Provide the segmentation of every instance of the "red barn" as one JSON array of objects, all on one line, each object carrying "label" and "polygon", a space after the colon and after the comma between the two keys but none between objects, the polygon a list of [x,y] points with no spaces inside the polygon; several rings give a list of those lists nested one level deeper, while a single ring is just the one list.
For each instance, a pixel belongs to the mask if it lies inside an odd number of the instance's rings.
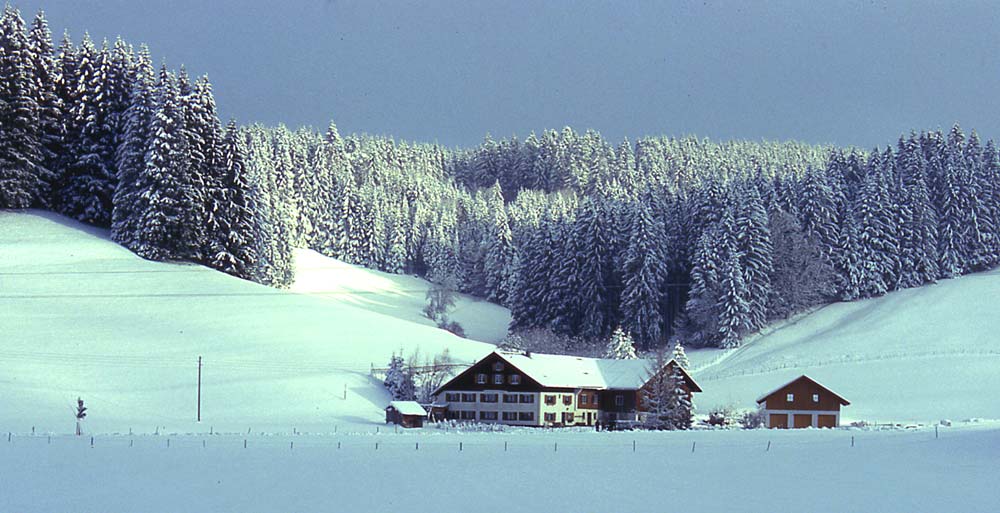
[{"label": "red barn", "polygon": [[851,404],[845,399],[804,374],[798,378],[757,399],[759,406],[762,402],[767,428],[838,427],[840,422],[840,407]]}]

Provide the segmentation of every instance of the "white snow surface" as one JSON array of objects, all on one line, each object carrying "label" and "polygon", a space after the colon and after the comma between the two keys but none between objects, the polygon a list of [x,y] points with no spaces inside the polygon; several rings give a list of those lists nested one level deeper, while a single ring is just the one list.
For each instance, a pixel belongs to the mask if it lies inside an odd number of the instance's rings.
[{"label": "white snow surface", "polygon": [[[448,348],[456,360],[472,362],[494,349],[492,345],[463,339],[439,329],[370,310],[366,305],[272,289],[193,264],[149,262],[110,241],[107,233],[46,212],[0,212],[0,429],[17,432],[73,432],[76,397],[82,397],[90,411],[83,428],[89,432],[246,430],[329,430],[384,421],[384,409],[390,399],[381,384],[368,376],[371,366],[385,366],[393,352],[419,350],[426,356]],[[198,357],[202,356],[202,424],[196,425]],[[375,298],[391,308],[396,297],[389,294]]]},{"label": "white snow surface", "polygon": [[[422,314],[422,310],[427,303],[426,295],[432,284],[418,277],[385,273],[346,263],[307,249],[296,249],[295,254],[296,279],[290,290],[301,293],[316,295],[347,305],[361,308],[414,323],[435,327],[435,323]],[[504,339],[512,317],[509,310],[493,303],[465,294],[456,294],[456,304],[447,314],[451,320],[458,322],[463,328],[467,337],[474,340],[496,343]]]},{"label": "white snow surface", "polygon": [[552,430],[517,430],[507,433],[444,433],[432,428],[367,435],[238,436],[224,435],[97,436],[91,449],[89,437],[14,436],[11,442],[0,440],[0,472],[4,477],[0,510],[23,513],[69,511],[134,512],[283,512],[302,511],[439,513],[468,511],[577,513],[584,512],[661,513],[665,511],[726,512],[765,512],[994,513],[1000,510],[1000,495],[996,490],[996,448],[1000,446],[1000,428],[995,424],[941,428],[938,439],[933,428],[887,431],[835,430],[640,432],[599,433]]},{"label": "white snow surface", "polygon": [[1000,276],[1000,271],[995,270],[938,282],[933,285],[894,292],[880,298],[828,305],[814,312],[774,326],[745,342],[743,347],[730,351],[708,350],[688,351],[692,373],[705,392],[694,397],[701,411],[726,405],[752,409],[757,397],[805,373],[852,403],[842,409],[842,421],[861,420],[872,422],[935,422],[942,419],[1000,418]]}]

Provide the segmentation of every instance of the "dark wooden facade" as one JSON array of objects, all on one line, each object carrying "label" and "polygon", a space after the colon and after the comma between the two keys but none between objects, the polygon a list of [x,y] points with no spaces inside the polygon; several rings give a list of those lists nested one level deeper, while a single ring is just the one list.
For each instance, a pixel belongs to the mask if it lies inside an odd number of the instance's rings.
[{"label": "dark wooden facade", "polygon": [[836,427],[839,423],[840,407],[850,405],[849,401],[807,376],[803,375],[793,380],[774,391],[758,399],[766,418],[768,428],[779,428]]}]

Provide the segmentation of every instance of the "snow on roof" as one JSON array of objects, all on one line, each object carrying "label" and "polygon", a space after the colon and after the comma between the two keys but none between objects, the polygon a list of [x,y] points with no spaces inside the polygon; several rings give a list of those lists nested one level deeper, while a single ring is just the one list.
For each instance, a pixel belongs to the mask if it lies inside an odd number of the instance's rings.
[{"label": "snow on roof", "polygon": [[821,388],[822,388],[840,400],[844,406],[851,404],[846,399],[832,391],[832,390],[809,376],[803,374],[796,378],[781,385],[767,393],[759,397],[756,401],[758,404],[764,402],[767,398],[793,383],[802,379],[805,379],[810,381]]},{"label": "snow on roof", "polygon": [[397,410],[402,415],[412,415],[425,416],[428,414],[421,405],[415,401],[391,401],[389,406]]},{"label": "snow on roof", "polygon": [[543,386],[555,388],[633,389],[638,389],[645,383],[651,374],[652,362],[644,359],[616,360],[533,353],[528,354],[497,351],[497,354]]}]

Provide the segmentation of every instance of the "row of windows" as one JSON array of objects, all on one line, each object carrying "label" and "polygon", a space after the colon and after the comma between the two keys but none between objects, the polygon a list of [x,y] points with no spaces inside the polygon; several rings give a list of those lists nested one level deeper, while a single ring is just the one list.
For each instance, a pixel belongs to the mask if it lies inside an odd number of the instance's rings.
[{"label": "row of windows", "polygon": [[[561,417],[563,423],[568,424],[574,423],[575,419],[574,413],[570,412],[563,412]],[[544,418],[545,422],[556,422],[556,413],[545,413]]]},{"label": "row of windows", "polygon": [[[503,402],[508,404],[512,403],[533,404],[535,401],[535,396],[531,394],[503,394]],[[477,402],[477,394],[473,393],[445,393],[445,400],[448,402],[463,402],[472,403]],[[486,403],[497,403],[499,394],[495,393],[480,393],[479,396],[479,402]]]},{"label": "row of windows", "polygon": [[[557,395],[545,395],[544,400],[546,405],[555,405],[557,401]],[[572,405],[573,395],[562,395],[562,403],[565,405]]]},{"label": "row of windows", "polygon": [[[535,419],[534,412],[502,412],[502,416],[502,420],[507,421],[520,421],[533,422]],[[446,416],[450,419],[465,420],[476,420],[476,412],[472,411],[449,411]],[[493,411],[480,411],[478,418],[479,420],[490,421],[498,420],[498,416],[501,412]]]},{"label": "row of windows", "polygon": [[[493,374],[492,379],[492,384],[497,385],[501,385],[505,383],[504,374]],[[521,383],[520,374],[512,374],[507,377],[507,381],[512,385],[518,385]],[[488,376],[484,373],[480,373],[476,375],[476,383],[482,385],[488,383]]]},{"label": "row of windows", "polygon": [[[786,401],[790,403],[795,401],[794,400],[794,394],[790,393],[786,395]],[[820,401],[819,396],[819,394],[812,394],[812,402],[817,403]]]}]

